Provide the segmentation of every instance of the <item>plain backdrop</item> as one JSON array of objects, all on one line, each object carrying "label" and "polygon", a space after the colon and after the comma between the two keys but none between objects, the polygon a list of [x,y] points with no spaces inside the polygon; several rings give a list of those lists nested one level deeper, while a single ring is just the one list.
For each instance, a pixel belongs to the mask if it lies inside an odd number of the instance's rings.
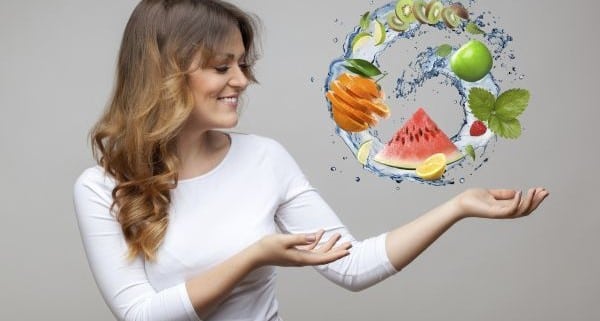
[{"label": "plain backdrop", "polygon": [[[353,29],[362,13],[387,3],[383,1],[354,0],[316,1],[237,1],[240,6],[259,15],[263,23],[263,57],[256,68],[261,84],[250,88],[238,130],[275,138],[288,148],[309,178],[357,238],[370,237],[407,222],[466,188],[478,186],[527,189],[532,186],[545,186],[552,194],[533,216],[518,220],[498,221],[471,219],[461,221],[400,274],[363,292],[352,293],[333,285],[310,268],[279,269],[278,298],[284,320],[499,320],[600,320],[600,259],[598,255],[600,214],[597,208],[600,147],[596,136],[600,114],[597,103],[599,38],[597,32],[598,1],[478,1],[472,6],[480,11],[489,10],[514,39],[510,46],[525,77],[514,85],[531,90],[532,99],[521,119],[526,129],[517,141],[500,140],[488,163],[463,182],[440,188],[412,183],[397,184],[364,172],[336,135],[324,100],[322,87],[330,62],[341,55],[344,38]],[[79,174],[93,163],[86,135],[105,105],[113,85],[114,65],[124,25],[137,1],[41,0],[15,1],[0,1],[0,203],[1,207],[0,320],[109,320],[113,317],[100,296],[86,262],[72,206],[72,185]],[[442,105],[457,97],[424,93],[430,105]],[[413,46],[409,41],[395,46]]]}]

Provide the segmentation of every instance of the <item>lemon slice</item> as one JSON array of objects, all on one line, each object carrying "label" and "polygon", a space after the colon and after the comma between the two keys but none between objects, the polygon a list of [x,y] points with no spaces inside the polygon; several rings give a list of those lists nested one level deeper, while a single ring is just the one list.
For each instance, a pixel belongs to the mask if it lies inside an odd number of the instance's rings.
[{"label": "lemon slice", "polygon": [[440,178],[445,171],[446,167],[446,156],[442,153],[436,153],[429,157],[422,163],[416,168],[416,175],[425,180],[436,180]]},{"label": "lemon slice", "polygon": [[369,42],[370,40],[371,42],[373,38],[370,33],[365,32],[361,32],[354,37],[352,43],[352,50],[353,52],[359,49]]},{"label": "lemon slice", "polygon": [[367,142],[362,143],[358,150],[357,155],[357,159],[363,166],[366,164],[368,156],[369,156],[373,141],[371,140],[365,141]]},{"label": "lemon slice", "polygon": [[376,47],[377,46],[381,44],[385,41],[386,37],[386,32],[384,24],[379,21],[380,20],[376,20],[374,21],[373,30],[373,36],[375,43]]}]

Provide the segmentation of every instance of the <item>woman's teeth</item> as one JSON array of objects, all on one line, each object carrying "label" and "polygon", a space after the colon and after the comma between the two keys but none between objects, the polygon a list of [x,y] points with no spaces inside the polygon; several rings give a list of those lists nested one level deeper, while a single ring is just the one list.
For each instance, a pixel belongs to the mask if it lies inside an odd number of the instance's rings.
[{"label": "woman's teeth", "polygon": [[223,97],[225,98],[221,98],[217,99],[220,100],[224,102],[229,104],[233,104],[237,103],[238,99],[239,98],[233,97]]}]

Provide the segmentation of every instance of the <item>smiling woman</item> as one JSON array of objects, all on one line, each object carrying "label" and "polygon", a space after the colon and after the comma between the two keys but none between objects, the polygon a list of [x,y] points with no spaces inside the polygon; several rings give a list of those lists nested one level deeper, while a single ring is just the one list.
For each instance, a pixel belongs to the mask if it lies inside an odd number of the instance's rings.
[{"label": "smiling woman", "polygon": [[333,211],[310,184],[299,167],[283,146],[271,139],[255,135],[222,132],[237,124],[239,97],[254,79],[251,67],[256,55],[254,43],[255,19],[231,4],[216,0],[144,0],[135,9],[126,27],[119,55],[116,89],[106,111],[90,133],[98,165],[84,171],[75,183],[74,200],[78,223],[90,267],[105,301],[118,320],[280,320],[275,295],[275,266],[312,266],[327,279],[352,291],[359,291],[382,281],[407,265],[448,228],[463,217],[512,218],[527,215],[535,209],[549,193],[542,189],[532,189],[523,199],[515,190],[468,190],[405,226],[361,241],[355,240]]}]

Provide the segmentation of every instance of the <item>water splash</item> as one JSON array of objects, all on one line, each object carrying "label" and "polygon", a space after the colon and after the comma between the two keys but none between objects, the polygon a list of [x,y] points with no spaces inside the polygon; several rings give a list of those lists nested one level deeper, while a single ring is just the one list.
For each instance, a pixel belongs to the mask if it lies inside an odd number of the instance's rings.
[{"label": "water splash", "polygon": [[[469,125],[476,119],[468,106],[468,92],[473,87],[483,88],[498,96],[502,79],[496,79],[491,73],[476,83],[464,81],[456,77],[449,67],[449,58],[459,47],[454,47],[451,54],[446,57],[437,56],[435,47],[421,49],[417,46],[413,47],[420,51],[408,65],[408,70],[397,71],[387,70],[378,62],[382,53],[395,44],[408,46],[420,43],[416,39],[424,36],[431,32],[447,31],[449,34],[446,39],[453,37],[475,37],[467,34],[463,26],[451,31],[441,22],[435,25],[423,25],[414,21],[408,30],[399,33],[386,27],[386,39],[381,45],[367,44],[353,52],[351,44],[354,38],[361,30],[357,26],[346,38],[343,45],[343,56],[331,62],[324,86],[325,91],[329,91],[329,83],[347,70],[343,67],[345,58],[358,58],[367,60],[396,78],[394,91],[394,96],[388,96],[388,100],[393,99],[400,101],[415,99],[417,90],[423,87],[426,82],[438,77],[442,78],[441,85],[455,88],[461,98],[456,101],[462,110],[462,123],[459,131],[450,138],[460,151],[464,153],[468,144],[474,147],[476,155],[475,162],[465,157],[458,161],[448,165],[446,172],[439,180],[427,181],[418,177],[413,170],[406,170],[383,165],[372,159],[385,145],[375,127],[362,132],[350,133],[336,127],[336,133],[356,156],[361,145],[368,141],[373,141],[364,169],[382,177],[387,177],[398,183],[406,180],[439,186],[439,185],[454,184],[457,180],[463,184],[465,173],[476,171],[489,160],[488,154],[494,149],[497,138],[489,129],[483,136],[474,137],[469,134]],[[491,12],[487,11],[478,15],[474,22],[488,31],[483,37],[494,58],[495,68],[510,69],[514,68],[514,53],[506,48],[514,40],[505,30],[496,26],[496,18],[491,22],[486,21]],[[392,13],[396,5],[394,1],[372,11],[371,19],[385,21],[388,14]],[[400,127],[404,119],[394,119],[392,114],[390,121]],[[472,6],[475,0],[469,0],[467,6]],[[328,102],[328,109],[331,114],[331,106]],[[451,1],[441,1],[446,5]]]}]

